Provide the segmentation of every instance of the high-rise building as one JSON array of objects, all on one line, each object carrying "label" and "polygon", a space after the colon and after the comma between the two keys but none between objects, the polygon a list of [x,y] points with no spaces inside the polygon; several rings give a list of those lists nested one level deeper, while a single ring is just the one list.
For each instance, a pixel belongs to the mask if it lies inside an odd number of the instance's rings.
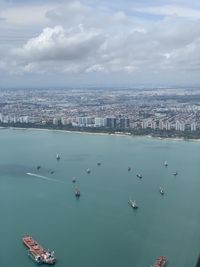
[{"label": "high-rise building", "polygon": [[130,125],[129,120],[128,118],[119,118],[118,121],[118,126],[120,129],[124,129],[129,128]]},{"label": "high-rise building", "polygon": [[58,125],[58,119],[57,118],[53,118],[53,125]]},{"label": "high-rise building", "polygon": [[191,131],[196,131],[197,129],[197,123],[196,122],[192,122],[191,125]]},{"label": "high-rise building", "polygon": [[97,127],[106,127],[106,118],[95,118],[94,121],[94,126]]},{"label": "high-rise building", "polygon": [[106,125],[108,128],[112,128],[113,129],[117,127],[117,119],[114,117],[109,117],[111,118],[106,118]]},{"label": "high-rise building", "polygon": [[78,125],[81,126],[88,127],[93,126],[93,118],[91,117],[79,117],[78,120]]},{"label": "high-rise building", "polygon": [[180,123],[182,122],[177,121],[175,125],[175,129],[178,131],[185,131],[185,123]]}]

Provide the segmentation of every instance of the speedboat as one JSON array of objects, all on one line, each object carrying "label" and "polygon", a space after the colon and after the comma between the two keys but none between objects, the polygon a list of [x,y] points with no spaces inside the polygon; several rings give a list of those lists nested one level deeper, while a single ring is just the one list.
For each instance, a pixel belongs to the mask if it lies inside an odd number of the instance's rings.
[{"label": "speedboat", "polygon": [[167,161],[165,161],[164,164],[165,167],[169,166],[168,165]]},{"label": "speedboat", "polygon": [[131,171],[131,167],[128,167],[128,171]]},{"label": "speedboat", "polygon": [[60,157],[58,153],[56,156],[57,161],[58,160],[60,160]]},{"label": "speedboat", "polygon": [[173,175],[176,176],[178,175],[178,172],[173,172]]},{"label": "speedboat", "polygon": [[77,182],[76,181],[76,177],[73,177],[72,180],[73,183]]}]

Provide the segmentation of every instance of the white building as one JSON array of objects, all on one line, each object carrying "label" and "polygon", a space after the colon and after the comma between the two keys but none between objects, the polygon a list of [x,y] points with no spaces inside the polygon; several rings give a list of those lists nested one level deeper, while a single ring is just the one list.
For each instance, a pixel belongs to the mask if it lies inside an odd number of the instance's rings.
[{"label": "white building", "polygon": [[93,126],[93,118],[91,117],[79,117],[78,120],[78,124],[79,126],[83,126],[88,127]]},{"label": "white building", "polygon": [[94,121],[94,126],[97,127],[106,127],[106,118],[95,118]]},{"label": "white building", "polygon": [[185,123],[180,123],[182,122],[177,121],[175,127],[176,130],[179,131],[185,131]]},{"label": "white building", "polygon": [[53,118],[53,125],[58,125],[58,119],[57,118]]},{"label": "white building", "polygon": [[198,123],[194,122],[192,123],[191,124],[191,131],[196,131],[197,129],[197,124]]}]

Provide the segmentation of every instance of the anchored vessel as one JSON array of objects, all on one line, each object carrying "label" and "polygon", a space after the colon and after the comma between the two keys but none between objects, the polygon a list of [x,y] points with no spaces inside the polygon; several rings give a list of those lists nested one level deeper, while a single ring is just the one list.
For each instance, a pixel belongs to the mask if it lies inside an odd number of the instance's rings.
[{"label": "anchored vessel", "polygon": [[36,241],[30,236],[29,235],[25,235],[22,239],[22,240],[24,244],[28,249],[28,253],[29,257],[37,263],[40,264],[44,263],[52,265],[56,263],[55,262],[54,251],[49,251],[49,250],[44,248]]},{"label": "anchored vessel", "polygon": [[135,175],[140,179],[142,179],[142,175],[138,173]]},{"label": "anchored vessel", "polygon": [[160,194],[163,195],[164,195],[164,190],[161,186],[159,189]]},{"label": "anchored vessel", "polygon": [[34,252],[35,251],[29,250],[28,252],[28,256],[35,262],[38,264],[42,264],[42,262],[41,257]]},{"label": "anchored vessel", "polygon": [[79,189],[77,187],[75,190],[75,195],[78,199],[79,198],[81,194]]},{"label": "anchored vessel", "polygon": [[167,258],[164,256],[159,256],[156,260],[154,264],[155,265],[150,266],[153,267],[164,267],[165,266],[167,262]]},{"label": "anchored vessel", "polygon": [[86,170],[89,175],[91,172],[91,170],[89,168]]},{"label": "anchored vessel", "polygon": [[168,162],[166,160],[164,163],[165,168],[166,167],[168,166]]},{"label": "anchored vessel", "polygon": [[134,201],[130,199],[129,199],[128,203],[133,209],[137,209],[138,207],[138,206],[135,201]]}]

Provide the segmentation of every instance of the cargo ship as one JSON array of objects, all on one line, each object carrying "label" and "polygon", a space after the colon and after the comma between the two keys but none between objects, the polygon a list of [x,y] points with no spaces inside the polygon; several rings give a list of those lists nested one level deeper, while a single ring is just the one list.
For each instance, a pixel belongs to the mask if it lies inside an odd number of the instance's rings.
[{"label": "cargo ship", "polygon": [[56,262],[54,255],[54,251],[49,251],[49,250],[44,248],[36,241],[30,236],[29,235],[25,235],[22,239],[22,240],[24,244],[28,249],[28,254],[31,258],[34,261],[39,264],[45,263],[46,264],[52,265],[55,264],[55,260]]},{"label": "cargo ship", "polygon": [[159,256],[156,260],[154,264],[155,265],[150,266],[153,267],[162,267],[166,266],[167,260],[168,259],[164,256]]}]

